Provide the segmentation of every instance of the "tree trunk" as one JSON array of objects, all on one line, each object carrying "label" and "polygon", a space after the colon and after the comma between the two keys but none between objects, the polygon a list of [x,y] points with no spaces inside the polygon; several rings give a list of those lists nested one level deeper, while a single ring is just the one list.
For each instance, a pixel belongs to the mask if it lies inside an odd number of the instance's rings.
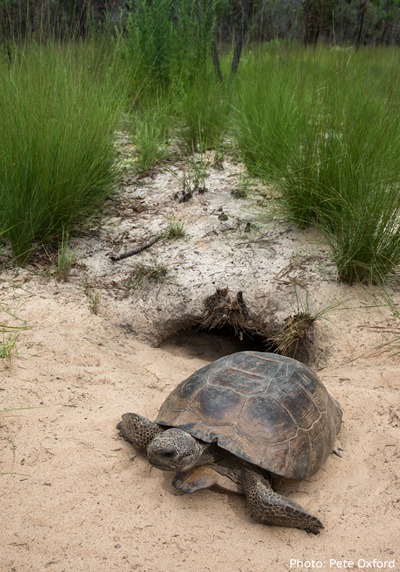
[{"label": "tree trunk", "polygon": [[359,4],[358,15],[358,26],[357,33],[355,41],[355,49],[358,50],[360,46],[365,17],[367,2],[366,0],[361,0]]},{"label": "tree trunk", "polygon": [[254,0],[241,0],[239,5],[237,6],[237,10],[235,15],[234,32],[235,42],[231,70],[232,75],[235,75],[238,69],[242,51],[245,41],[253,8]]},{"label": "tree trunk", "polygon": [[222,83],[223,82],[222,69],[221,71],[220,59],[218,50],[217,39],[216,35],[212,43],[212,58],[215,72],[218,80]]},{"label": "tree trunk", "polygon": [[303,41],[304,46],[312,45],[316,47],[318,40],[320,31],[321,19],[321,13],[319,3],[312,0],[303,0],[303,24],[304,28]]}]

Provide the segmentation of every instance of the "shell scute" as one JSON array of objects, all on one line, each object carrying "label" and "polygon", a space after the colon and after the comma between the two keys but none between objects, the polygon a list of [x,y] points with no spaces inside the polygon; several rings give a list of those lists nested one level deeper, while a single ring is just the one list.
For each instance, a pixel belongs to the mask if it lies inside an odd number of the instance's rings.
[{"label": "shell scute", "polygon": [[156,421],[161,425],[181,428],[204,442],[217,442],[219,446],[240,458],[259,466],[275,474],[295,479],[302,479],[316,472],[333,449],[336,436],[340,429],[342,414],[339,404],[331,397],[324,386],[313,372],[303,364],[290,358],[262,352],[239,352],[218,360],[200,369],[174,389],[162,406]]}]

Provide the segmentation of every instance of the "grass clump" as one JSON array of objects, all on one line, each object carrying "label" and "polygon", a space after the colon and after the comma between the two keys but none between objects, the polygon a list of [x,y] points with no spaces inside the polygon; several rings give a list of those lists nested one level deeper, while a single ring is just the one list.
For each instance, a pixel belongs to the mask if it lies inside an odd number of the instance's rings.
[{"label": "grass clump", "polygon": [[63,232],[60,244],[59,244],[57,260],[56,276],[59,281],[67,282],[69,278],[71,271],[77,260],[77,256],[76,252],[69,247],[69,236],[68,232]]},{"label": "grass clump", "polygon": [[174,217],[170,217],[168,223],[167,229],[162,233],[162,237],[171,240],[175,240],[185,238],[186,234],[185,225],[183,221],[175,219]]},{"label": "grass clump", "polygon": [[235,129],[240,150],[250,171],[275,184],[281,192],[285,210],[300,227],[319,226],[331,244],[340,279],[346,282],[379,283],[400,263],[400,121],[396,103],[400,95],[398,84],[400,66],[390,50],[381,53],[371,52],[371,57],[382,64],[372,66],[374,74],[369,73],[371,63],[365,53],[322,51],[285,53],[252,63],[246,73],[252,75],[252,89],[241,88],[236,102]]},{"label": "grass clump", "polygon": [[165,99],[159,99],[154,101],[151,105],[143,106],[132,118],[133,126],[131,137],[137,153],[136,164],[136,170],[142,172],[150,170],[168,158],[170,154],[168,145],[169,133],[173,119],[171,109]]},{"label": "grass clump", "polygon": [[8,309],[7,306],[0,306],[0,314],[3,316],[0,320],[0,359],[10,360],[16,352],[16,346],[18,338],[18,332],[27,327],[25,323]]},{"label": "grass clump", "polygon": [[115,179],[114,165],[115,161],[114,134],[122,107],[121,85],[104,76],[100,77],[91,53],[83,46],[49,44],[43,45],[30,44],[17,49],[10,67],[0,63],[0,139],[2,143],[2,152],[0,156],[0,232],[11,227],[6,234],[10,241],[14,255],[19,263],[25,263],[33,248],[62,235],[63,229],[68,229],[90,215],[109,194]]},{"label": "grass clump", "polygon": [[196,192],[201,194],[206,192],[206,180],[209,174],[208,173],[206,165],[202,156],[198,160],[194,155],[182,168],[182,173],[180,174],[168,167],[167,170],[179,183],[181,187],[181,193],[177,193],[176,196],[180,202],[186,202],[190,200]]},{"label": "grass clump", "polygon": [[177,95],[178,105],[177,105],[179,124],[177,131],[177,136],[180,147],[184,153],[204,152],[210,149],[218,150],[221,146],[229,128],[230,99],[230,87],[217,82],[213,70],[205,69],[196,79],[182,86],[181,90]]},{"label": "grass clump", "polygon": [[127,281],[127,287],[129,291],[134,290],[144,283],[163,283],[170,280],[168,265],[161,263],[157,263],[151,266],[143,264],[138,264]]},{"label": "grass clump", "polygon": [[183,167],[182,178],[181,177],[182,190],[185,195],[191,198],[195,192],[203,192],[206,190],[205,183],[208,176],[208,171],[202,159],[198,160],[194,158]]},{"label": "grass clump", "polygon": [[[184,0],[159,0],[155,3],[144,0],[129,1],[131,8],[128,16],[126,34],[120,38],[118,49],[122,64],[129,79],[129,89],[138,111],[134,138],[140,154],[140,166],[159,162],[159,152],[163,160],[165,134],[164,123],[172,116],[175,126],[173,134],[184,154],[218,147],[226,131],[226,121],[229,110],[228,88],[217,81],[212,62],[212,48],[215,36],[215,21],[217,0],[210,0],[206,2],[188,2]],[[145,160],[145,156],[149,156],[149,161]]]},{"label": "grass clump", "polygon": [[0,341],[0,359],[10,360],[16,351],[17,335],[7,335],[9,336],[3,334],[2,338]]}]

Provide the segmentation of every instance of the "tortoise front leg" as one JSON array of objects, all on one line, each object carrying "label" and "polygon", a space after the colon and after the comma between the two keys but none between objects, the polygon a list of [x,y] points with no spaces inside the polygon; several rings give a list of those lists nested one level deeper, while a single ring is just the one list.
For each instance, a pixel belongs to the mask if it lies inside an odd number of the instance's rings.
[{"label": "tortoise front leg", "polygon": [[163,431],[160,426],[146,418],[134,413],[125,413],[117,426],[120,435],[126,440],[134,445],[137,449],[146,449],[149,444],[157,434]]},{"label": "tortoise front leg", "polygon": [[324,527],[319,519],[307,512],[302,506],[288,498],[274,492],[268,480],[258,473],[246,467],[243,470],[243,486],[247,501],[254,516],[266,524],[290,527],[294,527],[305,530],[314,534],[319,534],[320,529]]},{"label": "tortoise front leg", "polygon": [[184,493],[192,493],[199,490],[210,488],[215,486],[226,491],[243,494],[243,490],[241,484],[231,479],[227,474],[221,474],[218,470],[219,467],[215,465],[201,465],[193,468],[187,471],[176,473],[172,483],[174,488]]}]

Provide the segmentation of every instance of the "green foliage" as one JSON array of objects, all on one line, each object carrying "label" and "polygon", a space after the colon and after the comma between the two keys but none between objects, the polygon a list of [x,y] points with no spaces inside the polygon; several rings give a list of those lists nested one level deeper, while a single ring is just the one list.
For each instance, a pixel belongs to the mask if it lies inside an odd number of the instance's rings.
[{"label": "green foliage", "polygon": [[194,158],[190,159],[182,168],[182,174],[180,175],[171,169],[167,169],[171,174],[174,177],[179,181],[182,189],[182,195],[181,200],[184,202],[192,198],[196,192],[204,192],[205,188],[205,183],[208,176],[208,172],[202,157],[197,160]]},{"label": "green foliage", "polygon": [[183,221],[175,219],[174,217],[169,217],[168,226],[166,230],[162,234],[163,237],[169,240],[174,240],[187,237],[186,236],[185,226]]},{"label": "green foliage", "polygon": [[215,16],[214,18],[216,0],[211,0],[204,2],[189,2],[185,0],[159,0],[155,3],[144,0],[131,0],[127,24],[127,36],[121,41],[120,49],[126,65],[131,67],[132,86],[139,86],[142,91],[160,93],[177,84],[186,84],[199,75],[207,64],[207,60],[211,52],[210,46],[214,36]]},{"label": "green foliage", "polygon": [[69,278],[72,268],[76,262],[77,258],[76,252],[69,247],[69,232],[62,232],[61,242],[60,242],[58,250],[57,264],[56,275],[58,280],[61,281],[67,282]]},{"label": "green foliage", "polygon": [[161,0],[156,3],[143,0],[131,1],[131,9],[128,17],[127,34],[119,40],[118,48],[122,64],[130,79],[130,91],[134,104],[134,122],[133,140],[139,151],[138,167],[144,170],[161,161],[167,154],[165,141],[172,119],[175,123],[174,135],[179,139],[181,148],[186,152],[201,151],[219,145],[225,133],[229,105],[225,87],[217,83],[212,65],[211,48],[214,39],[216,0],[196,2]]},{"label": "green foliage", "polygon": [[9,336],[11,335],[5,336],[4,333],[1,340],[0,338],[0,359],[10,360],[16,351],[16,347],[17,337],[16,335]]},{"label": "green foliage", "polygon": [[197,152],[203,152],[209,149],[219,149],[228,130],[230,106],[229,97],[229,87],[217,82],[213,71],[206,71],[195,80],[183,86],[177,96],[177,104],[179,123],[177,134],[182,150],[187,153]]},{"label": "green foliage", "polygon": [[114,134],[123,105],[121,82],[100,73],[92,52],[81,45],[59,45],[51,43],[41,46],[33,44],[18,49],[11,67],[1,64],[0,85],[0,139],[2,143],[2,152],[0,156],[0,232],[11,227],[5,235],[10,239],[15,258],[23,264],[35,245],[40,245],[61,235],[63,231],[78,223],[92,213],[109,194],[115,179],[114,164],[115,159]]},{"label": "green foliage", "polygon": [[136,167],[139,172],[147,171],[163,161],[169,156],[168,139],[174,118],[174,114],[166,98],[158,98],[147,105],[142,105],[138,111],[133,115],[131,135],[132,141],[135,146],[137,154]]},{"label": "green foliage", "polygon": [[236,104],[235,129],[239,146],[249,170],[272,182],[281,190],[284,206],[291,218],[302,228],[314,224],[320,226],[332,246],[340,279],[350,283],[357,281],[376,283],[384,279],[400,262],[400,122],[396,103],[400,95],[398,84],[400,67],[390,52],[365,51],[353,52],[324,50],[311,53],[280,54],[251,64],[248,73],[254,74],[239,92]]},{"label": "green foliage", "polygon": [[291,58],[287,61],[282,60],[282,54],[276,57],[257,55],[243,62],[243,67],[238,79],[238,84],[233,103],[234,108],[233,131],[244,161],[250,173],[261,177],[269,181],[276,181],[287,166],[291,150],[289,141],[293,141],[300,129],[300,125],[303,117],[301,96],[302,92],[302,84],[301,67],[295,59]]},{"label": "green foliage", "polygon": [[[136,168],[143,172],[168,158],[171,138],[186,153],[220,150],[232,137],[251,176],[259,176],[279,188],[286,213],[301,227],[319,225],[332,247],[340,278],[346,281],[380,282],[400,263],[400,116],[398,112],[400,67],[396,50],[317,49],[310,51],[273,42],[245,52],[237,77],[223,84],[217,80],[211,58],[216,17],[224,7],[215,0],[200,2],[134,0],[128,17],[127,34],[105,44],[98,41],[20,45],[10,43],[0,55],[0,205],[0,232],[9,238],[17,261],[24,264],[35,246],[61,239],[59,263],[62,269],[68,267],[69,251],[64,240],[70,230],[93,212],[111,192],[115,178],[115,131],[124,108],[132,119],[131,137],[137,152]],[[184,201],[204,188],[207,173],[202,162],[192,160],[179,176]],[[132,281],[166,277],[166,271],[142,271]],[[127,84],[130,91],[130,106],[123,108]],[[229,55],[221,59],[222,68],[229,66]]]},{"label": "green foliage", "polygon": [[159,0],[155,3],[144,0],[134,0],[129,3],[130,9],[127,24],[128,35],[127,52],[133,61],[133,65],[138,65],[140,75],[145,82],[156,82],[161,87],[168,86],[170,79],[170,59],[169,55],[172,48],[171,19],[172,0]]}]

